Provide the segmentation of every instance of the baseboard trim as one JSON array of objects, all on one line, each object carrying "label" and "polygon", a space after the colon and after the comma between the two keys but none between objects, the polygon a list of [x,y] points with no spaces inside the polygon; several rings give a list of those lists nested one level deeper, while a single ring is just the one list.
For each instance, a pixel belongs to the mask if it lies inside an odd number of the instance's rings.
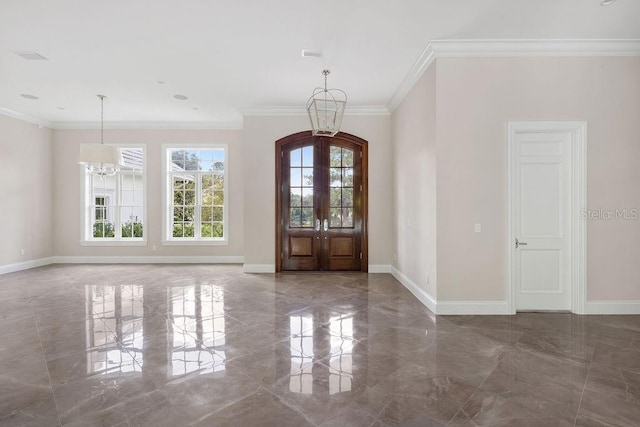
[{"label": "baseboard trim", "polygon": [[378,264],[369,264],[368,267],[368,273],[374,274],[385,273],[391,273],[391,267],[390,265]]},{"label": "baseboard trim", "polygon": [[640,301],[635,301],[587,301],[587,314],[622,315],[636,315],[640,314]]},{"label": "baseboard trim", "polygon": [[29,269],[48,265],[53,263],[53,257],[49,257],[47,258],[43,258],[17,263],[8,264],[0,266],[0,275],[21,271]]},{"label": "baseboard trim", "polygon": [[507,301],[439,301],[437,305],[437,315],[509,315],[508,305]]},{"label": "baseboard trim", "polygon": [[435,314],[441,314],[437,312],[438,303],[435,298],[430,295],[404,274],[396,268],[394,266],[390,266],[390,271],[392,275],[420,301],[424,305]]},{"label": "baseboard trim", "polygon": [[57,264],[242,264],[245,259],[241,256],[195,256],[191,257],[187,256],[61,256],[57,257],[52,257],[52,263]]},{"label": "baseboard trim", "polygon": [[246,273],[275,273],[275,265],[273,264],[244,264],[243,267],[243,272]]}]

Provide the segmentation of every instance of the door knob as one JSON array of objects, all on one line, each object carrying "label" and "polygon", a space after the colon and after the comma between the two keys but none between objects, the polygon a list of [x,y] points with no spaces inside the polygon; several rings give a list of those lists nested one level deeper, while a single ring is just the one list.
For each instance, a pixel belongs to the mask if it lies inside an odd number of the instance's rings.
[{"label": "door knob", "polygon": [[525,246],[529,244],[525,242],[520,242],[516,237],[515,242],[515,246],[517,250],[519,246]]}]

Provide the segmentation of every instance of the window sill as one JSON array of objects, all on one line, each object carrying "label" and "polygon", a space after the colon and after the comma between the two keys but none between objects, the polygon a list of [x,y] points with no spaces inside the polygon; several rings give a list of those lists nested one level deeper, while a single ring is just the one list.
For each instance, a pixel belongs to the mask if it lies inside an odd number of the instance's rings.
[{"label": "window sill", "polygon": [[188,240],[163,240],[162,243],[163,246],[223,246],[228,245],[228,240],[205,240],[201,239],[197,240],[196,239],[192,240]]},{"label": "window sill", "polygon": [[147,240],[130,240],[132,241],[124,240],[84,240],[80,242],[81,246],[147,246]]}]

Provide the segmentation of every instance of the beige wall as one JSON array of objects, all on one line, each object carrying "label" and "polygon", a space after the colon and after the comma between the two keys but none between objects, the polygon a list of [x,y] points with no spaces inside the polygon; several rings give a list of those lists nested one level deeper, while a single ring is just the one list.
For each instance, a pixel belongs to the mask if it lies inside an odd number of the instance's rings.
[{"label": "beige wall", "polygon": [[[80,216],[81,212],[80,185],[81,167],[76,163],[80,144],[97,141],[99,134],[99,130],[57,130],[53,132],[54,159],[53,179],[55,200],[54,209],[54,252],[56,256],[242,256],[244,245],[243,213],[244,205],[243,184],[242,133],[238,130],[105,130],[105,141],[109,143],[146,144],[147,164],[147,216],[146,225],[148,245],[139,247],[124,246],[118,247],[110,246],[106,247],[84,246],[80,244],[81,237]],[[162,199],[164,180],[162,176],[161,165],[162,154],[161,150],[162,144],[191,144],[202,143],[227,144],[229,151],[229,180],[228,184],[229,220],[229,244],[222,246],[162,246]],[[152,251],[155,244],[157,251]]]},{"label": "beige wall", "polygon": [[[437,298],[436,273],[437,261],[436,250],[436,67],[430,67],[412,90],[394,112],[391,118],[394,164],[395,233],[396,237],[394,266],[401,272],[433,298]],[[430,278],[427,284],[427,274]]]},{"label": "beige wall", "polygon": [[[52,175],[52,130],[45,128],[39,128],[37,125],[0,115],[0,222],[2,229],[2,242],[0,246],[0,266],[45,258],[52,256],[53,203],[51,173]],[[26,254],[21,255],[22,248]]]},{"label": "beige wall", "polygon": [[[245,263],[252,265],[275,265],[275,141],[287,135],[309,129],[308,117],[304,116],[251,116],[244,119],[243,142],[244,155],[245,237]],[[392,218],[393,210],[392,157],[390,139],[390,118],[386,116],[345,116],[342,130],[365,139],[369,142],[369,264],[390,264],[393,252],[392,244],[394,235]]]},{"label": "beige wall", "polygon": [[[438,299],[444,301],[504,301],[507,295],[507,122],[517,120],[588,121],[588,206],[592,209],[640,208],[640,58],[490,58],[460,59],[447,58],[436,60],[437,132]],[[640,300],[640,288],[637,281],[640,274],[640,220],[588,221],[588,300]],[[473,233],[473,223],[482,223],[482,233]]]}]

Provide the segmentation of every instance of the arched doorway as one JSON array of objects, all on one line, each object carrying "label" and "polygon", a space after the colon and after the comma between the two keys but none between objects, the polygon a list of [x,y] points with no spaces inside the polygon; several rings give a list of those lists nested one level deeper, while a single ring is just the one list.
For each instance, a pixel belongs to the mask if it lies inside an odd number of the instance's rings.
[{"label": "arched doorway", "polygon": [[317,137],[306,131],[287,136],[276,142],[276,271],[368,271],[367,213],[367,141],[350,134],[341,132],[333,137]]}]

